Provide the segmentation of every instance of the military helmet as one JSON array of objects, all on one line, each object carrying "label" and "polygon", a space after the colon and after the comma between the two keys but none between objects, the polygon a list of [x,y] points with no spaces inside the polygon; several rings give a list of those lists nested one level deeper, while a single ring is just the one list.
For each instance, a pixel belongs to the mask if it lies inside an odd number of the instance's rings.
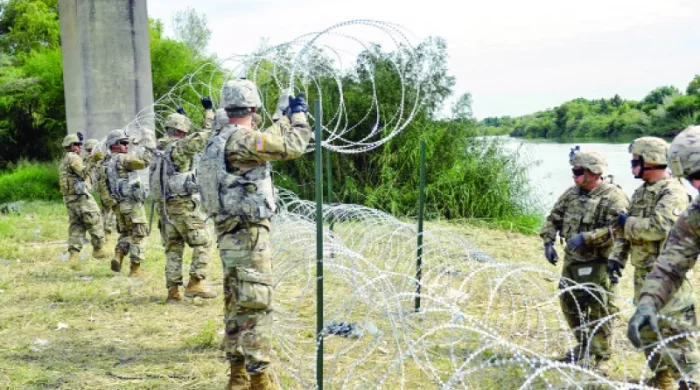
[{"label": "military helmet", "polygon": [[668,143],[663,139],[656,137],[642,137],[634,140],[629,146],[629,153],[641,156],[644,160],[644,162],[655,165],[667,165],[667,161]]},{"label": "military helmet", "polygon": [[64,147],[68,147],[75,143],[81,143],[77,134],[67,134],[69,135],[65,136],[62,142],[62,146]]},{"label": "military helmet", "polygon": [[177,113],[171,113],[166,119],[164,126],[166,129],[170,128],[182,131],[186,133],[190,132],[190,120],[185,116],[181,114]]},{"label": "military helmet", "polygon": [[677,135],[672,142],[668,149],[667,158],[672,171],[673,175],[679,177],[688,177],[695,173],[700,172],[700,126],[690,126]]},{"label": "military helmet", "polygon": [[87,151],[90,151],[100,142],[96,139],[92,138],[85,141],[84,146]]},{"label": "military helmet", "polygon": [[607,163],[605,158],[602,153],[592,150],[583,150],[577,149],[572,151],[570,158],[570,162],[571,166],[579,166],[587,169],[593,173],[598,174],[603,174],[607,169]]},{"label": "military helmet", "polygon": [[117,130],[113,130],[107,135],[106,144],[107,148],[112,146],[121,140],[127,139],[128,141],[129,137],[123,129],[115,129]]},{"label": "military helmet", "polygon": [[257,86],[251,81],[243,79],[237,79],[235,80],[230,80],[223,85],[221,93],[220,106],[223,108],[256,108],[262,106]]}]

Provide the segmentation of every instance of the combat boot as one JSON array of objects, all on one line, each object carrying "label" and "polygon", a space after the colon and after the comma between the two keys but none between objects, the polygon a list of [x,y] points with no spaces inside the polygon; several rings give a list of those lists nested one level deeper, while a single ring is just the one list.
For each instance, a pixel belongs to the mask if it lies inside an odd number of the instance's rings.
[{"label": "combat boot", "polygon": [[96,259],[102,259],[106,258],[110,255],[109,254],[105,248],[104,246],[97,248],[93,248],[93,252],[92,256]]},{"label": "combat boot", "polygon": [[690,381],[681,381],[680,383],[679,390],[696,390],[700,389],[700,387],[697,383]]},{"label": "combat boot", "polygon": [[613,370],[612,366],[610,362],[610,358],[605,358],[597,356],[593,356],[592,359],[593,365],[593,369],[600,373],[603,377],[610,377],[610,375]]},{"label": "combat boot", "polygon": [[75,261],[79,261],[80,259],[80,251],[72,250],[70,250],[69,253],[69,258],[68,260],[72,262]]},{"label": "combat boot", "polygon": [[140,267],[140,263],[131,263],[129,277],[141,277],[145,274],[141,271]]},{"label": "combat boot", "polygon": [[116,251],[115,249],[115,256],[111,261],[111,270],[115,272],[120,272],[122,265],[124,254],[121,250],[117,249]]},{"label": "combat boot", "polygon": [[217,293],[204,285],[201,279],[191,276],[187,286],[185,290],[185,297],[198,297],[207,299],[216,297]]},{"label": "combat boot", "polygon": [[676,388],[674,379],[670,373],[670,371],[666,369],[655,372],[655,376],[646,381],[644,385],[662,390],[675,390]]},{"label": "combat boot", "polygon": [[168,287],[168,292],[167,303],[175,303],[180,301],[184,298],[180,290],[180,286],[176,285],[175,285]]},{"label": "combat boot", "polygon": [[250,378],[245,368],[244,362],[231,362],[231,370],[230,377],[225,390],[246,390],[250,389]]},{"label": "combat boot", "polygon": [[250,375],[250,390],[278,390],[279,388],[273,380],[267,370],[260,374]]},{"label": "combat boot", "polygon": [[582,344],[580,344],[565,353],[554,360],[565,363],[576,363],[584,358],[585,348]]}]

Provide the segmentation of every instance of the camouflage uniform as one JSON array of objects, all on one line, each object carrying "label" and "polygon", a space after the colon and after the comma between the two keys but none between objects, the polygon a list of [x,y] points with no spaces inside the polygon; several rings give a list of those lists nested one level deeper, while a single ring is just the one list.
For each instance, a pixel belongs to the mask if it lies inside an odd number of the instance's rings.
[{"label": "camouflage uniform", "polygon": [[90,233],[93,249],[97,250],[103,247],[105,243],[104,232],[98,206],[89,191],[89,183],[88,172],[81,157],[76,153],[67,151],[59,165],[59,180],[61,192],[68,210],[70,224],[68,246],[70,252],[81,252],[86,231]]},{"label": "camouflage uniform", "polygon": [[109,200],[104,199],[104,197],[100,195],[105,189],[100,190],[100,175],[101,167],[104,163],[104,155],[101,159],[98,155],[92,154],[94,146],[99,142],[95,139],[91,139],[86,141],[85,145],[87,166],[93,189],[95,189],[100,197],[100,207],[104,230],[107,236],[116,230],[116,217],[113,209],[114,205],[110,204]]},{"label": "camouflage uniform", "polygon": [[143,156],[139,157],[126,153],[112,153],[107,156],[105,161],[107,180],[111,197],[116,202],[115,211],[117,222],[117,229],[120,234],[115,250],[115,260],[113,260],[112,269],[117,273],[121,267],[121,258],[128,253],[132,264],[132,274],[134,270],[133,265],[138,265],[144,262],[144,253],[143,240],[147,235],[147,220],[143,202],[146,193],[142,197],[122,196],[115,193],[114,187],[116,183],[113,183],[114,179],[109,172],[111,166],[115,168],[117,180],[130,181],[130,174],[149,166],[152,156],[152,150],[145,149]]},{"label": "camouflage uniform", "polygon": [[[159,143],[159,148],[164,155],[161,161],[163,171],[161,177],[159,209],[161,216],[159,223],[162,239],[166,254],[166,287],[183,286],[182,265],[185,242],[192,248],[192,260],[189,273],[191,278],[202,280],[206,278],[207,268],[211,258],[212,240],[206,224],[206,216],[202,210],[200,197],[197,192],[186,191],[179,194],[172,193],[168,188],[168,164],[172,162],[173,177],[194,170],[194,156],[203,150],[210,131],[204,131],[190,134],[180,139],[162,139]],[[168,119],[175,122],[180,121],[184,123],[178,125],[177,129],[189,131],[189,119],[179,114],[172,114]],[[205,118],[205,130],[210,127],[214,114],[212,110],[207,110]],[[162,201],[166,206],[163,214],[163,205]]]},{"label": "camouflage uniform", "polygon": [[[305,113],[299,112],[281,118],[269,128],[260,131],[233,124],[226,124],[218,135],[211,138],[203,155],[198,172],[203,198],[207,212],[215,216],[218,245],[224,270],[225,320],[226,335],[223,343],[229,360],[234,365],[244,361],[246,369],[252,378],[260,378],[269,364],[271,350],[273,285],[269,218],[274,214],[276,208],[271,177],[270,161],[296,159],[305,152],[311,134]],[[248,89],[248,104],[241,107],[260,107],[256,86],[245,79],[228,82],[223,89],[221,103],[236,100],[226,93],[241,84]],[[225,150],[216,156],[225,161],[214,161],[216,167],[225,163],[224,176],[216,176],[215,169],[204,169],[208,151],[219,136],[225,141]],[[224,189],[223,193],[216,191],[218,183]]]},{"label": "camouflage uniform", "polygon": [[[680,216],[671,229],[662,251],[643,283],[640,293],[638,311],[630,321],[631,328],[639,313],[650,309],[666,317],[657,319],[661,336],[665,339],[687,332],[696,330],[696,318],[693,289],[686,275],[688,271],[693,269],[700,253],[700,196]],[[676,380],[680,378],[695,384],[700,383],[700,358],[695,337],[683,337],[666,343],[653,357],[650,364],[657,372],[666,369]],[[685,130],[675,138],[668,152],[669,162],[675,176],[689,176],[700,171],[700,161],[696,160],[700,154],[700,125]],[[659,336],[648,327],[642,327],[640,333],[642,344],[648,345],[659,341]],[[654,347],[646,347],[645,354],[650,354]]]},{"label": "camouflage uniform", "polygon": [[[558,233],[561,238],[566,240],[579,233],[583,233],[584,245],[576,251],[566,246],[565,251],[564,264],[559,288],[563,289],[571,286],[575,283],[582,284],[587,283],[599,286],[603,291],[573,289],[559,296],[563,314],[581,346],[586,347],[590,341],[591,353],[604,361],[610,357],[610,339],[612,331],[612,321],[607,321],[599,327],[594,335],[590,334],[596,326],[595,322],[619,311],[612,300],[612,285],[606,272],[607,260],[615,238],[615,226],[619,213],[626,212],[628,205],[628,198],[620,188],[616,185],[602,181],[593,191],[588,192],[577,186],[570,187],[558,200],[549,214],[540,234],[546,244],[555,242]],[[579,152],[575,158],[586,156],[586,152]],[[587,154],[595,153],[595,157],[602,159],[602,155],[591,151]],[[572,160],[572,166],[585,165]]]}]

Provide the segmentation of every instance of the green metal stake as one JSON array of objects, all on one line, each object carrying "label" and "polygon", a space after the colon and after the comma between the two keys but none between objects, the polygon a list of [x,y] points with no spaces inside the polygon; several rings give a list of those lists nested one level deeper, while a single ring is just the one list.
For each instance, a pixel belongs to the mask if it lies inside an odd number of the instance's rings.
[{"label": "green metal stake", "polygon": [[316,230],[317,234],[316,239],[316,253],[317,265],[316,269],[317,277],[317,350],[316,361],[317,365],[316,370],[317,390],[323,390],[323,331],[324,325],[323,309],[324,305],[323,282],[323,176],[323,172],[321,138],[321,129],[322,113],[320,100],[316,99],[314,103],[315,115],[315,162],[316,198]]},{"label": "green metal stake", "polygon": [[423,238],[423,229],[425,189],[425,141],[421,139],[420,150],[420,173],[419,196],[418,225],[417,248],[417,260],[416,275],[417,285],[415,301],[415,311],[419,313],[421,301],[420,297],[421,291],[422,264]]},{"label": "green metal stake", "polygon": [[[325,155],[326,159],[327,186],[327,200],[329,205],[333,202],[332,185],[332,173],[331,158],[330,151],[326,151]],[[329,228],[332,232],[334,225],[334,217],[332,213],[329,217]]]}]

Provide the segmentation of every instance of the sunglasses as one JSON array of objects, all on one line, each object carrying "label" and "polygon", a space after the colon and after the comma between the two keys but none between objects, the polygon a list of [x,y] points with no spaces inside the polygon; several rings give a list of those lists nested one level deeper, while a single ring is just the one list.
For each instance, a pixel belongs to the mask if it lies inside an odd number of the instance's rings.
[{"label": "sunglasses", "polygon": [[585,168],[577,168],[572,169],[573,176],[582,176],[585,172]]},{"label": "sunglasses", "polygon": [[631,162],[631,167],[634,168],[639,167],[641,164],[641,160],[639,159],[632,159]]},{"label": "sunglasses", "polygon": [[119,144],[122,145],[127,146],[129,145],[129,141],[119,141]]},{"label": "sunglasses", "polygon": [[77,142],[79,143],[73,143],[74,146],[82,147],[83,146],[82,142]]},{"label": "sunglasses", "polygon": [[688,181],[696,180],[700,180],[700,171],[699,171],[685,177]]}]

